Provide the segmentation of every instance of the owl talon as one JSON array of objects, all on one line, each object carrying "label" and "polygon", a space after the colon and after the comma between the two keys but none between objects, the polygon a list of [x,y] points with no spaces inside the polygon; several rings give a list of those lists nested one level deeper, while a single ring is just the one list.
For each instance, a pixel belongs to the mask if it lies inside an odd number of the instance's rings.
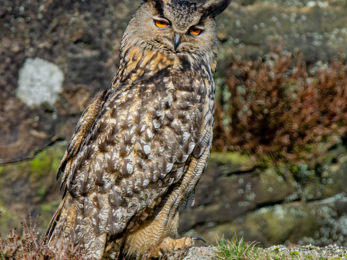
[{"label": "owl talon", "polygon": [[203,239],[199,237],[192,237],[192,241],[200,240],[204,242],[205,243],[207,242]]},{"label": "owl talon", "polygon": [[165,251],[161,248],[159,248],[159,250],[166,258],[167,256],[167,255]]},{"label": "owl talon", "polygon": [[162,244],[158,245],[151,255],[152,258],[158,258],[163,257],[168,258],[168,254],[169,256],[177,251],[186,250],[194,245],[194,241],[199,240],[201,240],[205,242],[202,238],[198,237],[185,237],[178,239],[173,239],[169,237],[167,237],[160,243]]}]

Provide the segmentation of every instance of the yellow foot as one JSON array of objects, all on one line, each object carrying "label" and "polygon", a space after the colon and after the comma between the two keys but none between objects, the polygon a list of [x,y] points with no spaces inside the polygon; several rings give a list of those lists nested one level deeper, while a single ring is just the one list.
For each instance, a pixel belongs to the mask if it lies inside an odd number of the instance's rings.
[{"label": "yellow foot", "polygon": [[151,257],[154,258],[162,257],[167,257],[168,255],[180,250],[185,250],[193,246],[196,240],[201,240],[206,243],[202,238],[196,237],[184,237],[180,239],[173,239],[169,237],[166,237],[162,242],[161,244],[157,246],[153,252],[151,253]]}]

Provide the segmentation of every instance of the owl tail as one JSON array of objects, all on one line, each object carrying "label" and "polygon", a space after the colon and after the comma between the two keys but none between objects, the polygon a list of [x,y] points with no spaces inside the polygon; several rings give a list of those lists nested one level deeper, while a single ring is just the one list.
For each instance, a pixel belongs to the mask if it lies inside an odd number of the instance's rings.
[{"label": "owl tail", "polygon": [[81,246],[88,259],[101,259],[104,253],[106,238],[106,232],[96,232],[96,230],[93,226],[93,221],[90,216],[86,215],[86,210],[84,202],[87,199],[81,198],[72,198],[70,194],[67,194],[59,206],[50,223],[44,238],[44,243],[50,248],[59,252],[65,252],[70,246],[75,248]]},{"label": "owl tail", "polygon": [[46,232],[43,238],[42,242],[47,245],[51,244],[50,241],[52,237],[56,230],[55,229],[58,222],[60,218],[62,210],[64,206],[66,199],[63,199],[60,204],[58,208],[52,218],[49,224]]}]

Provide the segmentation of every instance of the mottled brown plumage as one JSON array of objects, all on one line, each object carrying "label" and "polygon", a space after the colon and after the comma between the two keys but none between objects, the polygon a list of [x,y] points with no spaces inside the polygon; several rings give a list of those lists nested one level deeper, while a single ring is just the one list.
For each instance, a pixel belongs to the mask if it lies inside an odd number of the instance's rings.
[{"label": "mottled brown plumage", "polygon": [[[119,254],[139,259],[144,255],[158,256],[162,253],[160,249],[169,252],[194,243],[192,238],[178,238],[177,228],[180,208],[190,206],[194,199],[194,189],[206,165],[211,150],[215,90],[212,73],[216,66],[215,60],[217,48],[215,16],[222,12],[229,4],[230,0],[208,1],[205,5],[201,5],[175,0],[147,0],[130,21],[122,41],[120,66],[111,88],[101,93],[84,112],[80,120],[60,166],[58,177],[63,171],[62,184],[66,191],[63,200],[50,224],[44,241],[52,248],[62,248],[68,245],[82,245],[88,258],[114,257]],[[156,22],[158,19],[166,26],[161,29]],[[202,31],[198,36],[193,31]]]}]

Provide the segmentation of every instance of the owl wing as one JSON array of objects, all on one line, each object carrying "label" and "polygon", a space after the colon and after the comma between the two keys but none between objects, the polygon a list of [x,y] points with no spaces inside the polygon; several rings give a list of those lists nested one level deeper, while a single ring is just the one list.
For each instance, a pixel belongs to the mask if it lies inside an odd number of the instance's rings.
[{"label": "owl wing", "polygon": [[[61,189],[66,182],[66,179],[76,156],[79,151],[80,147],[83,147],[86,139],[104,104],[107,99],[109,91],[105,90],[97,95],[91,103],[83,112],[76,126],[75,131],[73,135],[66,151],[60,164],[58,168],[57,179],[59,178],[62,173],[64,173],[61,183]],[[52,218],[43,240],[45,241],[48,237],[50,237],[55,228],[56,222],[59,217],[61,213],[61,210],[65,200],[63,200],[58,209]],[[66,188],[63,197],[64,198],[67,191]]]},{"label": "owl wing", "polygon": [[[75,154],[75,148],[71,149],[71,155],[67,164],[71,161],[71,166],[66,167],[65,179],[67,194],[59,209],[57,217],[57,224],[50,233],[50,243],[60,244],[67,241],[83,244],[87,251],[100,255],[104,249],[106,241],[106,235],[115,235],[130,230],[134,230],[153,213],[154,208],[159,204],[163,196],[167,193],[170,186],[179,181],[187,169],[192,157],[199,158],[206,149],[210,149],[212,135],[213,115],[213,103],[209,101],[209,96],[207,92],[209,88],[207,80],[197,80],[198,76],[196,71],[186,72],[163,70],[156,75],[144,80],[139,80],[129,85],[121,86],[116,90],[107,93],[107,101],[98,102],[104,102],[88,133]],[[139,221],[132,221],[130,226],[130,219],[140,218]]]},{"label": "owl wing", "polygon": [[[73,135],[67,149],[59,166],[57,177],[57,180],[60,176],[62,172],[70,172],[68,171],[64,171],[69,161],[76,156],[80,148],[85,140],[97,117],[107,98],[108,94],[107,89],[95,97],[91,104],[85,109],[80,118],[78,122]],[[67,174],[65,174],[62,179],[62,186],[66,180]]]}]

